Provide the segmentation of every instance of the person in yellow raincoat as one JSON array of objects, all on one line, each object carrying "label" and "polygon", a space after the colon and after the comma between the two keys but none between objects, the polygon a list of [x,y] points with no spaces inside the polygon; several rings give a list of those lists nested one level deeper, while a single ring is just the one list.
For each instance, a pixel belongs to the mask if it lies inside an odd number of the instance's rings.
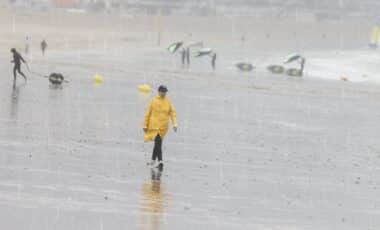
[{"label": "person in yellow raincoat", "polygon": [[[169,129],[169,119],[170,117],[172,122],[174,131],[177,132],[177,125],[176,112],[170,100],[166,95],[168,91],[166,86],[161,85],[158,90],[158,95],[153,98],[146,113],[144,121],[144,125],[143,130],[145,134],[144,137],[145,142],[154,141],[154,147],[151,161],[150,166],[157,166],[161,170],[163,169],[162,154],[162,142]],[[156,160],[158,160],[158,164],[156,164]]]}]

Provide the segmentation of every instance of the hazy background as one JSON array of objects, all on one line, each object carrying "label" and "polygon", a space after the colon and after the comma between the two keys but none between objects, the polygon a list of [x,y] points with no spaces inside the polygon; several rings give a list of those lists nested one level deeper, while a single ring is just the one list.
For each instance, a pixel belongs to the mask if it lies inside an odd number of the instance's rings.
[{"label": "hazy background", "polygon": [[193,15],[204,16],[227,15],[244,16],[271,17],[279,19],[284,18],[300,17],[301,21],[305,16],[310,20],[337,20],[341,19],[348,20],[372,20],[377,18],[380,5],[379,1],[373,0],[269,0],[212,0],[204,1],[196,0],[192,1],[184,0],[3,0],[3,5],[10,5],[14,7],[25,8],[31,8],[39,10],[47,10],[53,8],[72,8],[83,9],[91,11],[106,11],[114,13],[118,11],[153,14],[160,12],[165,15]]},{"label": "hazy background", "polygon": [[1,41],[5,46],[24,46],[23,38],[31,36],[36,47],[44,37],[50,41],[49,50],[63,49],[67,51],[78,48],[99,49],[118,52],[128,47],[158,48],[162,50],[172,43],[178,41],[188,43],[202,41],[205,46],[217,50],[219,57],[219,70],[228,71],[239,61],[251,62],[259,68],[264,68],[268,65],[281,63],[286,55],[297,52],[307,56],[306,75],[331,79],[339,79],[348,77],[356,81],[380,82],[377,75],[379,59],[376,50],[368,49],[372,28],[380,22],[377,13],[380,9],[380,2],[371,0],[342,0],[336,1],[318,0],[287,0],[283,1],[273,0],[230,0],[191,1],[181,0],[111,0],[92,0],[2,0],[2,22],[3,28],[0,32],[5,39],[10,38],[10,42]]}]

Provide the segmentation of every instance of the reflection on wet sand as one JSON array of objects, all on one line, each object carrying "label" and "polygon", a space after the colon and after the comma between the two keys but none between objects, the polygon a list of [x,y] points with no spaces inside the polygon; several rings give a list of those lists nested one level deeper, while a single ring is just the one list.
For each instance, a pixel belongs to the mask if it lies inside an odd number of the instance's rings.
[{"label": "reflection on wet sand", "polygon": [[165,206],[166,201],[162,186],[161,185],[161,179],[162,171],[155,169],[151,169],[151,180],[148,182],[143,184],[142,188],[143,198],[141,210],[142,222],[142,229],[151,230],[155,230],[160,229],[160,225],[162,221],[162,216],[164,212]]},{"label": "reflection on wet sand", "polygon": [[17,120],[18,114],[18,108],[20,93],[20,89],[26,85],[24,84],[17,86],[14,82],[12,89],[11,100],[10,107],[11,105],[10,111],[10,115],[11,119],[16,120]]}]

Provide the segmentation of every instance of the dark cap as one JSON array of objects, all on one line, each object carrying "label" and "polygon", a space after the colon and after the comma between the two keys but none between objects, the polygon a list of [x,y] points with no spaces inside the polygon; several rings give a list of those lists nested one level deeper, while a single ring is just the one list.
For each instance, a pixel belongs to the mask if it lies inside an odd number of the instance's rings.
[{"label": "dark cap", "polygon": [[12,47],[11,52],[16,52],[16,50],[17,49],[13,48]]},{"label": "dark cap", "polygon": [[159,92],[168,92],[168,90],[166,86],[162,85],[160,85],[158,89]]}]

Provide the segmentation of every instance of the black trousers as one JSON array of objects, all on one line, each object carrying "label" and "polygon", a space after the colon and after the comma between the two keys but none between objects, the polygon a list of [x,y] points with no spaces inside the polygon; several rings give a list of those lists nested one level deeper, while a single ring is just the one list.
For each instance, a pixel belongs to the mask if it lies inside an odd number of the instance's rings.
[{"label": "black trousers", "polygon": [[154,145],[152,157],[152,160],[154,160],[158,159],[158,161],[162,161],[162,139],[158,133],[156,137],[155,136]]},{"label": "black trousers", "polygon": [[14,67],[13,72],[14,76],[14,80],[16,80],[17,72],[21,75],[26,79],[26,77],[22,71],[21,70],[21,65],[19,64],[15,64]]}]

